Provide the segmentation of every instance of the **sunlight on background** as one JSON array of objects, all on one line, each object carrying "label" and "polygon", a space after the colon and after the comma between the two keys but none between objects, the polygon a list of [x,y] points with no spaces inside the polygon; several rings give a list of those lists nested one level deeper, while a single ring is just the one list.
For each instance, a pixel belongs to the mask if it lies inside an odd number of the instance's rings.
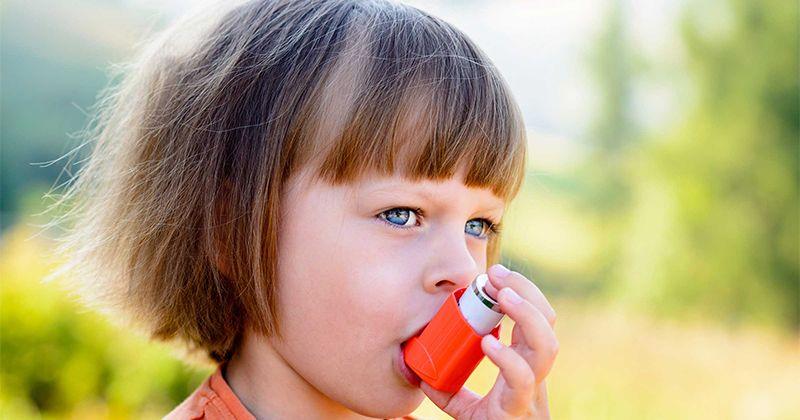
[{"label": "sunlight on background", "polygon": [[[409,2],[454,24],[472,37],[502,71],[522,109],[529,134],[528,171],[524,187],[504,217],[503,263],[533,279],[558,312],[559,356],[546,382],[554,419],[797,419],[800,390],[800,323],[798,195],[798,121],[798,2],[741,0],[643,2],[602,0],[480,2],[419,0]],[[160,418],[186,397],[211,371],[211,367],[181,361],[176,350],[81,307],[67,291],[39,281],[52,266],[52,236],[36,234],[46,190],[67,175],[62,166],[31,164],[56,159],[79,141],[69,136],[82,128],[111,64],[127,59],[146,30],[161,28],[196,2],[140,0],[115,1],[81,0],[66,2],[13,0],[2,4],[2,99],[0,188],[2,231],[0,242],[0,418]],[[489,392],[499,370],[485,359],[466,385],[482,395]],[[449,418],[426,399],[414,415],[432,419]],[[505,321],[501,341],[509,343],[513,324]]]}]

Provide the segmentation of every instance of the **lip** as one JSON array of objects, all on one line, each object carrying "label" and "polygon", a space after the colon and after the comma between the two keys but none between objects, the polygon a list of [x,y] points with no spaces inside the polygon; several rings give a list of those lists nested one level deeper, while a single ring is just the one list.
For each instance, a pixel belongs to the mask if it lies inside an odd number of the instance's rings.
[{"label": "lip", "polygon": [[408,367],[405,362],[403,353],[405,342],[404,342],[399,346],[397,347],[398,349],[395,356],[395,367],[401,377],[411,386],[417,388],[419,387],[421,382],[421,378]]},{"label": "lip", "polygon": [[426,323],[420,327],[412,334],[406,337],[398,347],[395,357],[395,367],[399,375],[404,378],[409,385],[413,387],[419,387],[421,382],[421,378],[407,366],[404,360],[404,347],[411,338],[419,336],[428,324]]}]

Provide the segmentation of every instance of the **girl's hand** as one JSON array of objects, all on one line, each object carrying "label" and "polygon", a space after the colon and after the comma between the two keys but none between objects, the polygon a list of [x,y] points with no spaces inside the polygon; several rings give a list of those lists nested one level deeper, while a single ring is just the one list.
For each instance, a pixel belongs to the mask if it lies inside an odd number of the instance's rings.
[{"label": "girl's hand", "polygon": [[[515,321],[510,347],[503,345],[490,334],[482,338],[482,351],[500,368],[496,382],[485,398],[464,387],[453,395],[433,389],[425,382],[421,382],[421,388],[432,402],[455,419],[549,419],[549,413],[545,379],[552,366],[558,351],[558,343],[553,329],[556,317],[552,307],[536,285],[519,273],[508,270],[498,263],[487,270],[491,285],[499,291],[498,300],[501,310]],[[500,345],[496,349],[493,344]]]}]

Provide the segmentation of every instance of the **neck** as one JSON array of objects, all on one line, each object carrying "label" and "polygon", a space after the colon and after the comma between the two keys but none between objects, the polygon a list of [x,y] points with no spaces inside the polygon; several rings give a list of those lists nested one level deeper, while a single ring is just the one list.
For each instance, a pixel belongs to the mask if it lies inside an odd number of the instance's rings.
[{"label": "neck", "polygon": [[341,419],[362,419],[367,418],[352,411],[323,394],[292,368],[276,350],[269,340],[247,331],[244,335],[239,350],[227,364],[224,374],[226,381],[244,406],[258,419],[320,418]]}]

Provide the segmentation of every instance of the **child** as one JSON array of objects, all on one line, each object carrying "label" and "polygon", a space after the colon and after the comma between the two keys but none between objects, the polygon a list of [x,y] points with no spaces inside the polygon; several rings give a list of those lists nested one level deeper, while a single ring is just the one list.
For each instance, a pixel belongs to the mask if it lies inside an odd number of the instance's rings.
[{"label": "child", "polygon": [[526,139],[521,115],[504,81],[486,56],[458,29],[415,8],[383,0],[255,0],[236,6],[205,27],[193,21],[177,23],[149,45],[116,89],[106,96],[93,133],[96,146],[62,200],[71,202],[74,227],[61,249],[72,257],[58,272],[71,272],[86,299],[122,314],[160,340],[175,340],[209,357],[217,370],[166,418],[391,418],[410,414],[427,396],[453,418],[548,418],[545,378],[557,354],[553,309],[534,283],[497,263],[488,269],[491,287],[505,313],[516,322],[510,347],[487,335],[481,349],[501,370],[494,388],[483,398],[465,388],[451,396],[422,383],[403,363],[402,345],[428,322],[451,293],[465,286],[498,260],[500,218],[523,181]]}]

